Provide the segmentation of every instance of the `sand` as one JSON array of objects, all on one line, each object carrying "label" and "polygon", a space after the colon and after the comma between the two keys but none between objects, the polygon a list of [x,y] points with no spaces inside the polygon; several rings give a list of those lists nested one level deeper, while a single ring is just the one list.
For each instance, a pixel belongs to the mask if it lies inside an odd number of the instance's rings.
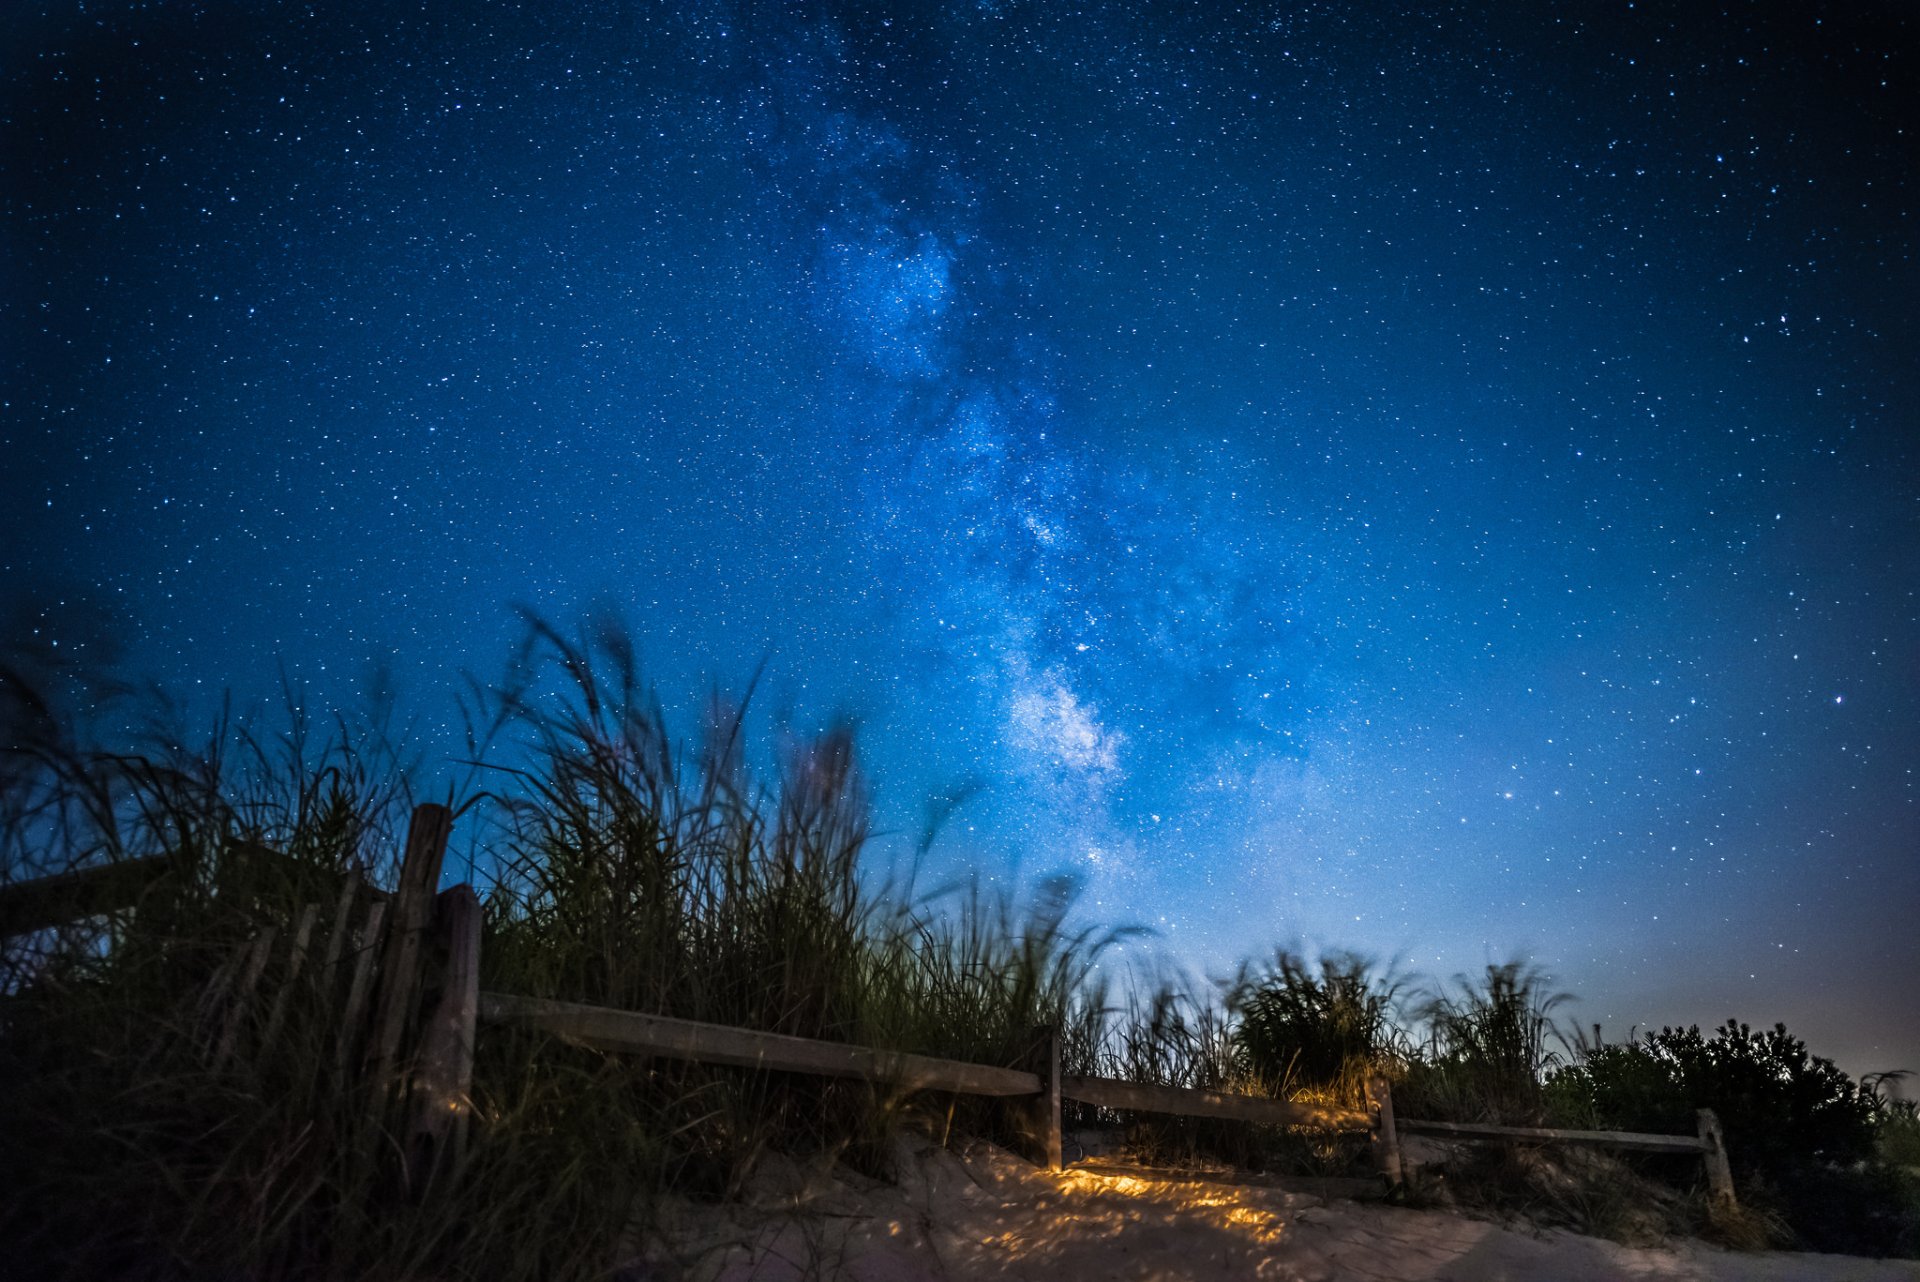
[{"label": "sand", "polygon": [[999,1148],[978,1143],[956,1154],[924,1141],[903,1141],[894,1156],[898,1180],[888,1184],[832,1167],[807,1168],[783,1158],[769,1159],[739,1205],[671,1204],[650,1247],[622,1273],[631,1282],[784,1282],[806,1278],[885,1282],[1005,1279],[1026,1282],[1154,1282],[1177,1279],[1269,1279],[1275,1282],[1486,1282],[1681,1279],[1696,1282],[1920,1282],[1920,1263],[1795,1253],[1733,1253],[1691,1239],[1640,1249],[1560,1231],[1532,1232],[1447,1213],[1333,1198],[1223,1176],[1179,1175],[1094,1163],[1046,1173]]}]

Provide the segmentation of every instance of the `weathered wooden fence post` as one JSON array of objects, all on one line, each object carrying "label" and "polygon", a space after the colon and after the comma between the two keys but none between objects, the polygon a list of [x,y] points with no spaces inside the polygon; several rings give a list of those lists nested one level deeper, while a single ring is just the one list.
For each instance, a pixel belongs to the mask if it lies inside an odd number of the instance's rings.
[{"label": "weathered wooden fence post", "polygon": [[387,945],[381,957],[380,994],[368,1053],[376,1084],[390,1083],[397,1055],[418,994],[421,952],[429,926],[452,820],[451,812],[445,806],[428,803],[414,809],[398,885],[393,902]]},{"label": "weathered wooden fence post", "polygon": [[288,968],[273,1001],[265,1028],[260,1037],[260,1047],[264,1049],[275,1044],[288,1011],[293,989],[304,967],[307,952],[320,907],[316,902],[304,905],[298,918],[292,941]]},{"label": "weathered wooden fence post", "polygon": [[1061,1052],[1058,1026],[1050,1024],[1043,1029],[1044,1045],[1040,1067],[1042,1078],[1042,1129],[1046,1170],[1059,1171],[1063,1164],[1062,1119]]},{"label": "weathered wooden fence post", "polygon": [[1023,1129],[1029,1130],[1033,1156],[1049,1170],[1056,1171],[1062,1168],[1062,1148],[1061,1123],[1062,1101],[1059,1040],[1057,1026],[1048,1024],[1033,1026],[1022,1067],[1039,1078],[1039,1092],[1029,1100],[1021,1114]]},{"label": "weathered wooden fence post", "polygon": [[1369,1091],[1377,1111],[1374,1138],[1379,1168],[1390,1192],[1402,1186],[1404,1177],[1390,1082],[1384,1075],[1376,1075],[1369,1081]]},{"label": "weathered wooden fence post", "polygon": [[357,867],[350,869],[342,881],[342,887],[337,900],[331,928],[321,964],[323,976],[332,977],[340,960],[361,885],[361,876]]},{"label": "weathered wooden fence post", "polygon": [[362,1020],[373,979],[374,956],[378,948],[387,906],[385,900],[376,900],[368,906],[357,947],[347,999],[341,1015],[336,1046],[336,1068],[344,1076],[353,1062],[351,1057],[362,1048]]},{"label": "weathered wooden fence post", "polygon": [[1708,1182],[1710,1210],[1715,1214],[1730,1213],[1738,1208],[1723,1133],[1713,1109],[1703,1108],[1697,1111],[1698,1135],[1705,1147],[1702,1154]]},{"label": "weathered wooden fence post", "polygon": [[463,1164],[472,1105],[470,1099],[478,1008],[481,911],[472,886],[461,884],[438,896],[434,931],[445,951],[446,963],[438,1000],[423,1026],[413,1084],[408,1150],[408,1183],[417,1197],[437,1173],[456,1175]]},{"label": "weathered wooden fence post", "polygon": [[250,1012],[256,991],[267,964],[276,935],[275,927],[267,926],[245,948],[245,961],[241,969],[237,990],[227,1011],[211,1057],[211,1064],[215,1071],[223,1069],[235,1051],[240,1034]]}]

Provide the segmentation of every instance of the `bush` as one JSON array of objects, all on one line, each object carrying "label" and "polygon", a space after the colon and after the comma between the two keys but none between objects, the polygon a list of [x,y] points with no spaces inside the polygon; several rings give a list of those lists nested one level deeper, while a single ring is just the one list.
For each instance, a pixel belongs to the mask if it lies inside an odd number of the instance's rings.
[{"label": "bush", "polygon": [[1920,1175],[1920,1102],[1893,1094],[1893,1088],[1912,1074],[1906,1071],[1894,1071],[1867,1075],[1861,1079],[1861,1089],[1871,1100],[1875,1113],[1878,1155],[1890,1165],[1908,1168],[1915,1174]]},{"label": "bush", "polygon": [[[1779,1213],[1805,1247],[1873,1254],[1910,1253],[1917,1247],[1911,1179],[1878,1158],[1875,1098],[1829,1060],[1814,1055],[1781,1024],[1764,1033],[1730,1020],[1707,1038],[1696,1027],[1664,1029],[1637,1042],[1589,1047],[1579,1063],[1554,1075],[1549,1092],[1564,1120],[1606,1128],[1661,1133],[1691,1133],[1697,1125],[1696,1110],[1711,1107],[1723,1125],[1729,1158],[1744,1199]],[[1673,1173],[1693,1165],[1667,1163]]]},{"label": "bush", "polygon": [[1708,1038],[1696,1027],[1663,1030],[1638,1042],[1594,1048],[1577,1066],[1555,1076],[1555,1094],[1587,1106],[1600,1125],[1621,1129],[1688,1134],[1696,1128],[1696,1109],[1713,1108],[1727,1136],[1730,1160],[1737,1174],[1774,1176],[1805,1163],[1844,1165],[1868,1160],[1874,1153],[1873,1101],[1830,1060],[1814,1056],[1782,1025],[1760,1033],[1731,1020]]}]

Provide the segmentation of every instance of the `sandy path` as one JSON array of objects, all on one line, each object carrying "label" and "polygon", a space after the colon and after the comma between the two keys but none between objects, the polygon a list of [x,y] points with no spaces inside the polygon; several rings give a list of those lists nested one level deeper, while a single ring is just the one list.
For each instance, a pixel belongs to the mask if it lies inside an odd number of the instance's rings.
[{"label": "sandy path", "polygon": [[980,1145],[961,1156],[925,1145],[901,1150],[897,1185],[880,1184],[842,1171],[808,1173],[789,1163],[772,1162],[743,1207],[678,1207],[667,1222],[666,1242],[628,1272],[628,1278],[713,1282],[793,1282],[808,1277],[861,1282],[960,1282],[976,1278],[1029,1282],[1154,1282],[1177,1279],[1269,1279],[1275,1282],[1612,1282],[1647,1278],[1711,1282],[1920,1282],[1920,1262],[1784,1253],[1735,1254],[1689,1240],[1662,1249],[1637,1249],[1562,1232],[1534,1235],[1451,1214],[1334,1200],[1264,1186],[1076,1170],[1049,1175],[998,1149]]}]

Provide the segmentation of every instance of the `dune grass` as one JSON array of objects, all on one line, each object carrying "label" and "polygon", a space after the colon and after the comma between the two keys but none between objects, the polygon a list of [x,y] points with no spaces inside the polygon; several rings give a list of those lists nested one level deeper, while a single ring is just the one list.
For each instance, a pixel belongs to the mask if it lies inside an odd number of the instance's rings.
[{"label": "dune grass", "polygon": [[[809,1153],[881,1175],[900,1127],[1021,1142],[1021,1111],[979,1097],[899,1097],[867,1084],[591,1052],[526,1030],[488,1029],[477,1047],[473,1156],[460,1176],[411,1195],[397,1183],[402,1108],[339,1054],[346,967],[309,966],[293,979],[281,953],[260,982],[284,1010],[250,1012],[230,1053],[217,1050],[238,954],[264,929],[293,933],[304,905],[332,903],[345,875],[388,885],[416,774],[388,719],[320,727],[291,699],[273,736],[224,719],[198,740],[163,727],[141,752],[108,751],[20,668],[0,665],[0,852],[8,880],[155,858],[170,870],[137,907],[6,941],[0,965],[0,1154],[21,1195],[0,1204],[0,1234],[15,1272],[40,1277],[555,1278],[604,1276],[665,1192],[719,1197],[740,1191],[766,1153]],[[869,800],[850,728],[783,742],[768,780],[749,769],[742,703],[713,700],[692,748],[678,745],[617,629],[574,638],[535,620],[512,678],[475,700],[470,756],[485,762],[460,805],[463,852],[483,890],[483,987],[991,1064],[1026,1064],[1038,1025],[1061,1029],[1066,1072],[1356,1105],[1372,1073],[1392,1076],[1402,1115],[1578,1125],[1606,1115],[1602,1076],[1644,1064],[1556,1038],[1557,993],[1517,964],[1422,994],[1412,980],[1348,954],[1279,954],[1270,966],[1210,985],[1170,972],[1113,984],[1101,964],[1134,931],[1084,922],[1069,878],[1041,878],[1023,895],[966,884],[934,891],[870,868]],[[1135,1144],[1149,1157],[1200,1155],[1315,1173],[1366,1171],[1365,1147],[1315,1136],[1186,1119],[1129,1118]],[[1886,1103],[1879,1133],[1901,1153],[1913,1113]],[[1608,1184],[1582,1184],[1603,1228]],[[1121,1120],[1072,1105],[1068,1124]]]},{"label": "dune grass", "polygon": [[[720,1195],[736,1190],[767,1151],[814,1151],[879,1172],[893,1130],[937,1118],[944,1129],[1016,1141],[1023,1120],[992,1100],[895,1098],[868,1084],[593,1053],[526,1032],[490,1029],[477,1047],[475,1155],[458,1183],[407,1198],[395,1184],[402,1111],[335,1054],[345,968],[310,967],[292,984],[278,952],[259,990],[286,994],[269,1038],[256,1010],[235,1054],[216,1054],[217,1028],[244,947],[266,929],[288,938],[304,904],[332,903],[343,874],[391,885],[396,838],[410,801],[406,771],[362,728],[319,738],[296,705],[285,734],[265,739],[227,722],[191,751],[99,752],[12,671],[7,672],[8,771],[0,781],[10,880],[109,863],[162,859],[170,872],[137,909],[7,941],[0,1071],[0,1156],[27,1192],[0,1209],[0,1238],[35,1276],[590,1276],[610,1265],[660,1189]],[[518,747],[463,816],[484,879],[483,984],[490,988],[995,1064],[1024,1063],[1041,1024],[1064,1030],[1070,1072],[1092,1069],[1103,1002],[1091,968],[1113,933],[1071,926],[1072,883],[1045,879],[1024,899],[966,888],[926,897],[907,879],[867,878],[868,805],[849,730],[784,744],[773,781],[757,782],[745,765],[741,710],[715,702],[696,749],[678,750],[616,633],[577,642],[537,624],[523,674],[490,696],[483,735]],[[564,676],[536,695],[538,671]]]}]

